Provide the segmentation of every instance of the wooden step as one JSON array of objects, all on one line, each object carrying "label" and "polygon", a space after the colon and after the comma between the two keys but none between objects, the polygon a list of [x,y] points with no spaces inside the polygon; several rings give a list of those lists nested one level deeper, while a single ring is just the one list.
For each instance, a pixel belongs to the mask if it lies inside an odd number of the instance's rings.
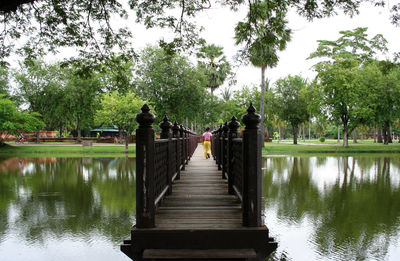
[{"label": "wooden step", "polygon": [[145,249],[143,253],[143,258],[148,259],[217,259],[236,259],[251,258],[255,258],[257,255],[254,249],[207,249],[203,250],[197,249]]}]

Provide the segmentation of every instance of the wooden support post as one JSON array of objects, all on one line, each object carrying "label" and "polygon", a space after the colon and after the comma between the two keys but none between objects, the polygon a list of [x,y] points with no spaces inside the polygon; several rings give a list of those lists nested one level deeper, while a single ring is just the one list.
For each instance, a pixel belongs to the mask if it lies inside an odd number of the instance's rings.
[{"label": "wooden support post", "polygon": [[180,161],[182,166],[181,169],[181,170],[185,170],[185,160],[186,150],[185,139],[184,128],[181,124],[179,130],[181,139],[181,143],[182,153]]},{"label": "wooden support post", "polygon": [[227,141],[229,128],[228,126],[228,122],[225,122],[222,128],[222,138],[221,147],[222,154],[221,152],[222,168],[222,178],[225,179],[226,179],[227,169],[227,162],[228,158],[227,151]]},{"label": "wooden support post", "polygon": [[240,127],[240,123],[237,120],[235,116],[234,115],[228,125],[229,129],[228,136],[228,160],[227,164],[228,178],[228,193],[233,195],[235,192],[233,188],[234,181],[233,166],[233,159],[234,161],[233,154],[233,140],[234,138],[238,138],[239,136],[238,128]]},{"label": "wooden support post", "polygon": [[180,134],[179,132],[180,128],[175,120],[173,127],[172,128],[173,133],[173,137],[176,138],[175,148],[176,152],[176,160],[175,158],[176,170],[177,174],[176,179],[179,180],[180,178],[180,165],[181,161],[179,153],[180,141],[179,136],[180,138]]},{"label": "wooden support post", "polygon": [[167,169],[167,183],[168,189],[167,193],[169,196],[172,192],[172,178],[175,171],[173,169],[174,160],[177,160],[173,158],[172,157],[173,144],[171,139],[172,137],[171,132],[172,124],[168,119],[166,115],[165,115],[162,122],[158,125],[162,130],[160,136],[161,139],[168,139],[168,147],[167,160],[168,164]]},{"label": "wooden support post", "polygon": [[221,124],[218,130],[218,151],[217,158],[218,170],[222,170],[222,126]]},{"label": "wooden support post", "polygon": [[150,109],[146,103],[141,109],[142,113],[137,114],[136,121],[139,123],[139,127],[136,131],[136,224],[137,228],[151,228],[155,227],[155,207],[154,203],[155,199],[154,190],[155,192],[154,184],[155,166],[154,157],[155,153],[154,136],[154,130],[152,127],[152,123],[154,122],[155,118],[154,114],[150,113]]},{"label": "wooden support post", "polygon": [[248,113],[242,117],[242,121],[245,125],[245,129],[243,132],[243,203],[243,225],[250,227],[260,227],[262,224],[261,216],[262,206],[262,182],[261,159],[261,145],[260,141],[261,137],[260,132],[259,125],[261,121],[261,116],[255,113],[255,107],[251,104],[247,110]]}]

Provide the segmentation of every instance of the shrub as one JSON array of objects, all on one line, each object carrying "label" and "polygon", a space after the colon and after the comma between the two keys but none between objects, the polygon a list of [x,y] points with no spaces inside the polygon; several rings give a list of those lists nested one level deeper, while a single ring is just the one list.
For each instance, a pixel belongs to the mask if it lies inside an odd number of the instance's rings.
[{"label": "shrub", "polygon": [[325,142],[325,137],[320,137],[319,141],[321,142]]}]

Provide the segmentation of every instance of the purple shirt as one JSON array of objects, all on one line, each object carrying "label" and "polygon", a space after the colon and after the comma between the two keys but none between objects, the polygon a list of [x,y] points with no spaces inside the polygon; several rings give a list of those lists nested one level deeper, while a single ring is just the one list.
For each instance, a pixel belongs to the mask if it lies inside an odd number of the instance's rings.
[{"label": "purple shirt", "polygon": [[212,136],[212,133],[210,132],[207,132],[203,133],[204,140],[206,141],[210,141]]}]

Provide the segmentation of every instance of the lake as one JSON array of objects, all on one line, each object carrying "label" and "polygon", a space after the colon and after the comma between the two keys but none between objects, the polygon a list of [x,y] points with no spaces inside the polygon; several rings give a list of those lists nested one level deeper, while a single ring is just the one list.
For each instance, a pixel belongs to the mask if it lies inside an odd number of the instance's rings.
[{"label": "lake", "polygon": [[[265,209],[263,215],[264,221],[279,244],[278,250],[269,260],[400,260],[400,156],[389,156],[370,155],[357,157],[345,156],[271,156],[263,160]],[[130,260],[119,249],[119,244],[130,236],[129,229],[135,222],[135,158],[36,158],[2,157],[0,161],[0,252],[1,260],[110,260],[119,261]]]}]

